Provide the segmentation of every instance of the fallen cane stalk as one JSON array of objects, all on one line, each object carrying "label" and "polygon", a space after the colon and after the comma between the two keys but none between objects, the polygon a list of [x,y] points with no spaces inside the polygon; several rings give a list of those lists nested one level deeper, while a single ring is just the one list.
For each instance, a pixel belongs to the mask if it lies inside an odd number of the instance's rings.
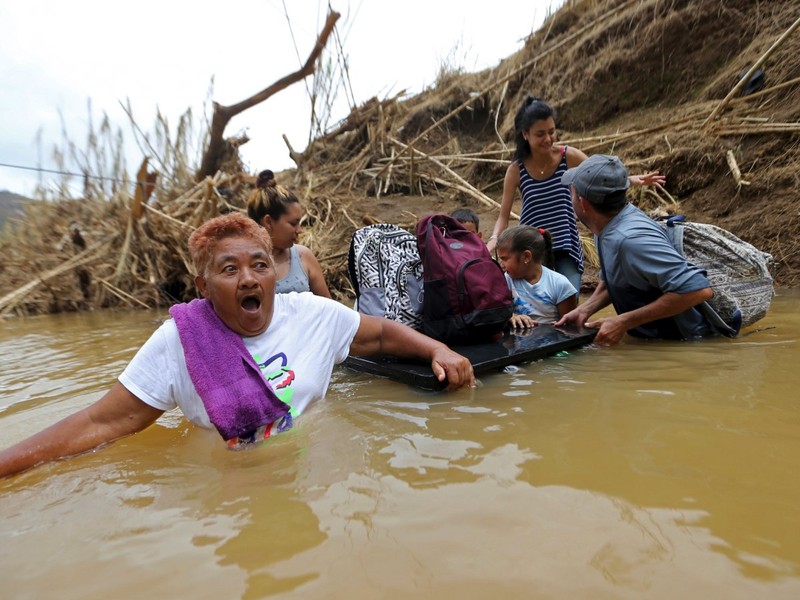
[{"label": "fallen cane stalk", "polygon": [[735,157],[732,151],[728,150],[726,153],[726,159],[738,187],[740,187],[743,185],[750,185],[750,182],[743,179],[743,178]]}]

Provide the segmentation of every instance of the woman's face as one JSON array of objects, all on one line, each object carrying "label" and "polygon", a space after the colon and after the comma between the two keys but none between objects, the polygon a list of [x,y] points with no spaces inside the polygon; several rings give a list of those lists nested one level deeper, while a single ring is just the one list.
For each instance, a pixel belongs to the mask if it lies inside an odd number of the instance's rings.
[{"label": "woman's face", "polygon": [[299,203],[295,202],[287,205],[287,211],[276,220],[272,218],[266,225],[273,243],[273,247],[281,250],[290,248],[296,243],[302,228],[300,222],[303,215],[302,209]]},{"label": "woman's face", "polygon": [[527,140],[532,153],[550,152],[557,139],[555,123],[554,118],[550,117],[546,119],[535,121],[527,131],[523,131],[523,137]]},{"label": "woman's face", "polygon": [[216,313],[228,328],[243,336],[252,336],[260,334],[267,329],[272,317],[275,289],[275,273],[272,263],[272,258],[264,247],[258,242],[248,237],[232,237],[223,239],[216,243],[211,260],[204,274],[197,277],[195,281],[203,296],[211,302]]}]

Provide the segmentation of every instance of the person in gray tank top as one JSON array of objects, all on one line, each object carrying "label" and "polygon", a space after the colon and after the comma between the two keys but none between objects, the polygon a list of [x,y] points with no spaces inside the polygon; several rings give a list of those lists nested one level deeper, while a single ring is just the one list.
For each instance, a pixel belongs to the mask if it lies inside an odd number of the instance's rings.
[{"label": "person in gray tank top", "polygon": [[289,250],[289,267],[288,274],[284,277],[276,281],[276,293],[302,292],[311,291],[308,275],[303,267],[299,251],[299,245],[293,244]]},{"label": "person in gray tank top", "polygon": [[276,293],[303,292],[310,291],[317,295],[332,298],[318,262],[311,249],[296,243],[301,231],[302,208],[295,194],[286,188],[277,184],[272,171],[265,170],[259,173],[256,188],[248,199],[248,216],[267,229],[273,242],[272,256],[276,273]]}]

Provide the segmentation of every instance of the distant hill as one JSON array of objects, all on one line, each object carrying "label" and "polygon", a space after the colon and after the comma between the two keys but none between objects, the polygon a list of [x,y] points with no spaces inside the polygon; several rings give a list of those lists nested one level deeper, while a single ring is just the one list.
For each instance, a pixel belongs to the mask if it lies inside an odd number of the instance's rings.
[{"label": "distant hill", "polygon": [[10,218],[17,217],[22,217],[24,214],[23,206],[32,200],[31,199],[6,190],[0,190],[0,230],[2,230],[5,224]]}]

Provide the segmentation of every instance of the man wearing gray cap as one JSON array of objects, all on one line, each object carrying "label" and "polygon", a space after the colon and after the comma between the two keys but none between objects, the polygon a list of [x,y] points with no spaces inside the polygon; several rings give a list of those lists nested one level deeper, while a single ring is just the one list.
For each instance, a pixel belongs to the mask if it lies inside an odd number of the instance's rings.
[{"label": "man wearing gray cap", "polygon": [[[712,297],[710,283],[700,270],[687,262],[671,244],[663,228],[635,206],[627,202],[626,191],[630,184],[627,171],[618,156],[594,155],[563,174],[562,183],[571,186],[575,215],[593,233],[600,260],[601,280],[591,297],[559,320],[556,325],[585,325],[599,330],[594,341],[599,344],[616,344],[628,333],[636,337],[671,339],[693,339],[713,334],[713,330],[696,306]],[[589,321],[590,316],[612,303],[618,315]]]}]

